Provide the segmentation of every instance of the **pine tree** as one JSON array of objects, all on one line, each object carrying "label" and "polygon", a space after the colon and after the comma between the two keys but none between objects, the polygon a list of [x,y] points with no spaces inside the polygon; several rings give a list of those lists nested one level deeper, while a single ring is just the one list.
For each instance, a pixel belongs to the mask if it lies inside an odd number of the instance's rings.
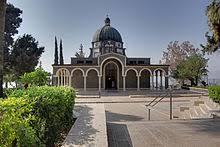
[{"label": "pine tree", "polygon": [[62,40],[60,40],[60,65],[63,65],[64,64],[63,53]]},{"label": "pine tree", "polygon": [[55,36],[55,52],[54,57],[55,55],[54,60],[54,65],[58,65],[59,60],[58,62],[59,58],[58,60],[59,57],[58,56],[58,51],[57,38]]}]

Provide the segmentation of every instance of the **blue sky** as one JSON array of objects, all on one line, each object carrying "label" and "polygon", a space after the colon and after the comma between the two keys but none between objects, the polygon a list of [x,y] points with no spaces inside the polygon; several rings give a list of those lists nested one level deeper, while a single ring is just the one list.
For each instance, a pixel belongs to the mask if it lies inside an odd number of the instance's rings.
[{"label": "blue sky", "polygon": [[[189,41],[197,47],[200,47],[200,44],[205,42],[204,34],[208,30],[207,19],[205,15],[205,8],[210,1],[193,0],[113,0],[34,0],[7,0],[24,11],[22,15],[23,21],[19,30],[19,35],[26,33],[32,34],[39,42],[41,46],[45,46],[45,52],[40,59],[44,68],[48,71],[52,72],[52,66],[54,59],[54,38],[56,35],[58,39],[62,38],[63,43],[65,63],[70,63],[70,57],[74,56],[81,43],[82,43],[87,56],[89,53],[89,49],[91,46],[92,37],[97,29],[103,26],[105,17],[108,14],[111,20],[111,25],[119,31],[122,37],[127,56],[138,57],[151,57],[151,63],[158,63],[162,56],[163,51],[166,50],[167,46],[170,41],[178,40],[180,42]],[[220,78],[220,70],[217,65],[220,63],[219,57],[220,53],[216,53],[210,57],[209,64],[209,75],[213,78]]]}]

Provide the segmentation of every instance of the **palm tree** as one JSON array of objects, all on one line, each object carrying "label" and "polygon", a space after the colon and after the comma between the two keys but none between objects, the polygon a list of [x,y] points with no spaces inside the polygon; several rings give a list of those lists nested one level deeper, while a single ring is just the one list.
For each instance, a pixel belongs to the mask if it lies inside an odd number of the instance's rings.
[{"label": "palm tree", "polygon": [[3,53],[4,35],[5,19],[6,3],[6,0],[0,0],[0,97],[3,97]]}]

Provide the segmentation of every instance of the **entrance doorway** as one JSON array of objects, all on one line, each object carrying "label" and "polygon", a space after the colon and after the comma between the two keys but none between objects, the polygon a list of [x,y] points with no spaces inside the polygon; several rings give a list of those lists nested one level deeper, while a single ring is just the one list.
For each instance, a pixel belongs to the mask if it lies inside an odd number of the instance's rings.
[{"label": "entrance doorway", "polygon": [[105,68],[105,89],[115,89],[119,88],[117,86],[117,79],[118,81],[117,76],[117,68],[116,64],[112,63],[108,63]]}]

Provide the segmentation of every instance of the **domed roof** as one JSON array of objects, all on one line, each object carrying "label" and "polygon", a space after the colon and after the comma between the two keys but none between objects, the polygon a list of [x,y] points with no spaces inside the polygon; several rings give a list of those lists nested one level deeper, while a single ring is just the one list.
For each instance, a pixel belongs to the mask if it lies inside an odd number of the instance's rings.
[{"label": "domed roof", "polygon": [[119,32],[114,28],[110,26],[110,19],[107,17],[105,20],[105,26],[104,26],[100,29],[97,30],[94,35],[93,38],[92,42],[97,42],[101,41],[110,40],[118,42],[121,42],[122,44],[122,38]]}]

